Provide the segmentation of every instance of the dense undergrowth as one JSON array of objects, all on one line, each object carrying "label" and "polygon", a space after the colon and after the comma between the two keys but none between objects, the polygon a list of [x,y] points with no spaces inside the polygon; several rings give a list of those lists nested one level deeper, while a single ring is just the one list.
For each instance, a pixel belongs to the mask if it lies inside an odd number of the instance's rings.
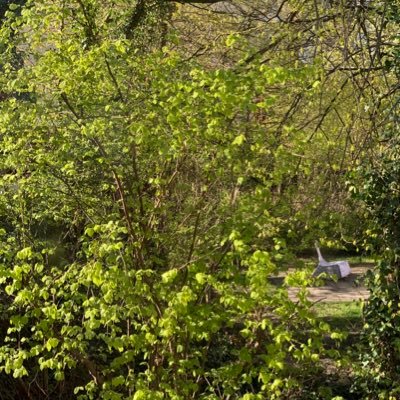
[{"label": "dense undergrowth", "polygon": [[[377,5],[343,4],[338,8],[329,2],[267,1],[198,2],[99,0],[58,1],[30,0],[4,4],[0,33],[0,359],[0,397],[7,399],[130,399],[134,400],[241,399],[395,399],[397,391],[398,360],[397,215],[398,208],[397,147],[387,150],[397,134],[396,106],[392,107],[398,81],[398,9],[395,1]],[[363,339],[357,347],[349,340],[348,329],[318,315],[306,289],[315,282],[296,255],[317,240],[327,246],[368,253],[389,254],[369,280],[372,295],[364,314]],[[269,279],[291,266],[296,268],[278,288]],[[385,137],[377,135],[389,119],[393,129]],[[288,286],[299,287],[295,300],[288,295]],[[375,166],[377,149],[387,158]],[[344,376],[355,377],[355,386]]]}]

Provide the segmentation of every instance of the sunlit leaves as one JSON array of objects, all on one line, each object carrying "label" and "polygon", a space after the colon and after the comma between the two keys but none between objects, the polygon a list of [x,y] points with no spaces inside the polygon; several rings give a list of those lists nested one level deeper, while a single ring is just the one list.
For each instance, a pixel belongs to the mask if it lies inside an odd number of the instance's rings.
[{"label": "sunlit leaves", "polygon": [[15,47],[21,46],[25,63],[17,68],[9,68],[1,83],[8,96],[0,103],[2,170],[0,208],[4,221],[1,277],[11,324],[0,348],[0,359],[5,371],[18,377],[50,370],[56,381],[65,380],[70,368],[76,380],[76,394],[84,392],[90,397],[147,399],[168,398],[212,398],[217,392],[226,397],[241,392],[273,399],[298,384],[290,377],[293,360],[303,365],[295,372],[299,377],[311,374],[325,350],[319,336],[330,329],[318,326],[306,308],[309,304],[303,291],[293,303],[285,288],[276,288],[268,283],[285,251],[285,241],[280,238],[281,218],[274,213],[273,185],[278,185],[297,168],[297,154],[306,147],[304,133],[284,124],[281,137],[292,139],[291,154],[280,141],[276,131],[260,121],[275,117],[275,108],[287,85],[305,86],[316,79],[314,67],[287,68],[262,65],[257,61],[228,68],[206,69],[164,47],[161,51],[146,52],[124,37],[122,25],[128,16],[128,2],[116,2],[121,14],[108,4],[94,0],[67,4],[60,2],[34,2],[19,18],[24,27],[12,40],[6,23],[2,31],[11,48],[3,54],[4,66]]}]

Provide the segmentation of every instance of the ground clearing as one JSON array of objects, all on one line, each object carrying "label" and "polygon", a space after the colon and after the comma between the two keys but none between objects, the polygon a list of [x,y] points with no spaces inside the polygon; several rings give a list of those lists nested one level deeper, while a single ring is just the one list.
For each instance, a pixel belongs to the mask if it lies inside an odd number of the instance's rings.
[{"label": "ground clearing", "polygon": [[348,277],[341,279],[336,282],[330,281],[323,286],[310,288],[310,300],[314,301],[337,302],[346,301],[346,302],[354,300],[367,299],[370,294],[364,285],[364,276],[367,271],[372,268],[373,264],[362,263],[364,264],[351,265],[352,272]]},{"label": "ground clearing", "polygon": [[[369,293],[364,284],[364,276],[367,271],[373,267],[373,263],[358,263],[356,264],[351,264],[352,273],[345,278],[341,279],[336,282],[332,281],[328,281],[322,286],[309,288],[309,299],[314,302],[347,302],[368,299]],[[289,288],[289,296],[295,299],[298,288]]]}]

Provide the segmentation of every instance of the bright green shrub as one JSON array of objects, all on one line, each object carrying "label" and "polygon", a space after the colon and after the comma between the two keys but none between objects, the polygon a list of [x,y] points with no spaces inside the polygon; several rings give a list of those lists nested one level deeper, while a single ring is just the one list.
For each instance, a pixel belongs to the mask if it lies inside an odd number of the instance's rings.
[{"label": "bright green shrub", "polygon": [[[338,352],[324,348],[324,337],[341,337],[313,317],[306,295],[307,279],[300,279],[301,290],[295,301],[290,300],[285,286],[277,289],[267,279],[275,273],[282,252],[279,234],[280,220],[271,214],[271,175],[283,173],[274,169],[273,134],[257,123],[256,112],[272,113],[276,97],[264,95],[265,88],[272,85],[284,91],[286,81],[307,87],[315,72],[312,66],[290,70],[254,64],[210,71],[184,61],[170,50],[142,52],[118,30],[126,20],[127,4],[117,1],[121,13],[107,17],[112,3],[92,1],[64,3],[32,2],[15,20],[11,12],[0,33],[2,43],[9,51],[3,52],[1,90],[6,96],[0,104],[2,168],[0,201],[3,225],[1,250],[2,332],[0,347],[0,370],[26,382],[35,379],[40,390],[69,398],[72,389],[77,398],[129,399],[261,399],[302,398],[320,370],[322,357],[338,357]],[[23,55],[26,64],[17,70],[8,62],[16,46]],[[327,389],[314,397],[330,398]]]}]

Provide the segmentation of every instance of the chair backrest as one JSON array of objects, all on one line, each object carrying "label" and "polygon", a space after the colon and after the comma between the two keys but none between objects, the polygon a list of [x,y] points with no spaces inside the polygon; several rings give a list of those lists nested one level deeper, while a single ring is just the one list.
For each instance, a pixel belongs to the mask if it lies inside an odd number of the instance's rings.
[{"label": "chair backrest", "polygon": [[326,263],[326,261],[323,257],[321,253],[319,246],[318,248],[318,244],[316,241],[315,244],[316,250],[318,254],[318,259],[320,263],[323,262],[321,263]]}]

